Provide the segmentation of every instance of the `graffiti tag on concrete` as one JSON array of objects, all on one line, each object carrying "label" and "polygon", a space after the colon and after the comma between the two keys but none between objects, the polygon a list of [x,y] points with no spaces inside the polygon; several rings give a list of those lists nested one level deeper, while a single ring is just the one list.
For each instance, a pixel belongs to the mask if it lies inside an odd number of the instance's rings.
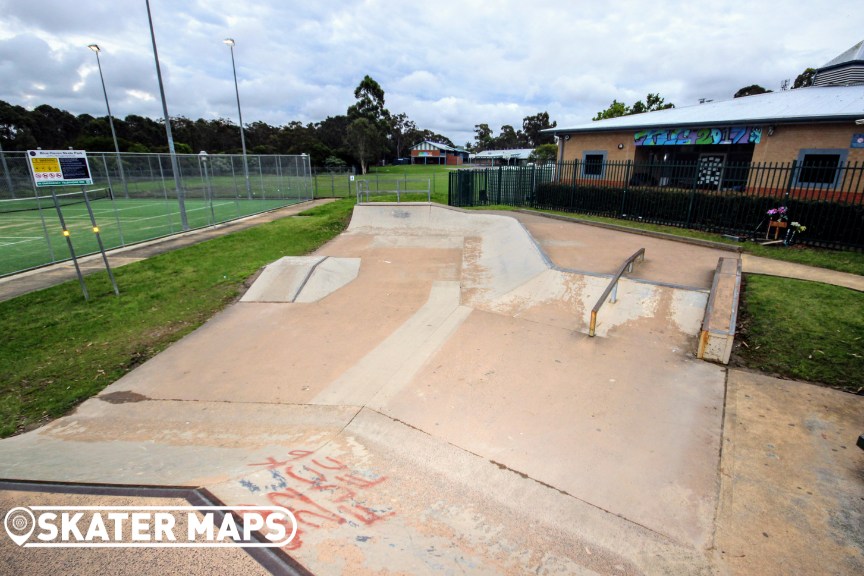
[{"label": "graffiti tag on concrete", "polygon": [[302,535],[304,531],[344,525],[359,526],[373,524],[396,514],[390,509],[366,505],[364,492],[386,481],[387,477],[378,475],[369,471],[352,469],[342,462],[329,456],[317,457],[314,451],[302,450],[290,450],[284,458],[268,457],[265,461],[248,464],[258,471],[252,476],[238,480],[239,484],[251,494],[266,498],[270,503],[287,508],[293,512],[298,524],[297,536],[285,548],[291,550],[302,547]]}]

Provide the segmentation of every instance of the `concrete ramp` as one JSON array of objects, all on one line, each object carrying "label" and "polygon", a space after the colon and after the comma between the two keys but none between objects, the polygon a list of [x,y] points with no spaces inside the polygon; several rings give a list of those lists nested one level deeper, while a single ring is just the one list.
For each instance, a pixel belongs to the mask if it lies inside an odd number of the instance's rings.
[{"label": "concrete ramp", "polygon": [[315,302],[344,286],[356,278],[360,267],[360,258],[294,257],[286,256],[266,266],[262,273],[242,298],[241,302],[271,302],[280,303],[303,302]]},{"label": "concrete ramp", "polygon": [[471,312],[470,308],[459,305],[459,283],[439,281],[433,284],[427,303],[389,337],[315,397],[310,404],[365,406],[375,398],[375,405],[380,406],[382,402],[406,386],[425,363],[452,335]]},{"label": "concrete ramp", "polygon": [[[513,317],[556,326],[587,334],[590,323],[591,309],[608,284],[609,278],[549,269],[500,297],[473,302],[476,308]],[[617,303],[608,302],[601,308],[595,333],[599,337],[608,337],[613,330],[636,321],[655,319],[668,323],[670,330],[693,337],[699,333],[700,324],[708,297],[708,292],[676,289],[622,278],[619,282]]]},{"label": "concrete ramp", "polygon": [[348,230],[349,234],[375,235],[377,245],[393,245],[407,247],[421,245],[451,248],[455,244],[461,244],[463,249],[462,292],[463,303],[470,304],[500,297],[548,269],[550,264],[525,228],[516,219],[505,216],[467,213],[445,207],[426,204],[377,204],[356,205]]}]

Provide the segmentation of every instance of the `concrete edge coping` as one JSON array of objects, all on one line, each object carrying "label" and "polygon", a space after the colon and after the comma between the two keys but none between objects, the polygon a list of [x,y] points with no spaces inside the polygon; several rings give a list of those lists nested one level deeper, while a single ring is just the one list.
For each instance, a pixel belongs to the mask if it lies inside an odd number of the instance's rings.
[{"label": "concrete edge coping", "polygon": [[743,248],[739,246],[734,246],[714,241],[691,238],[660,232],[646,230],[642,230],[621,225],[587,220],[578,218],[525,209],[517,209],[516,212],[534,215],[559,220],[598,227],[623,232],[652,237],[664,240],[668,240],[700,246],[714,249],[730,251],[738,253],[743,252]]},{"label": "concrete edge coping", "polygon": [[[716,268],[703,319],[698,345],[697,358],[710,361],[718,361],[724,364],[728,364],[736,330],[738,306],[740,295],[742,272],[742,264],[740,259],[721,257]],[[733,270],[728,269],[734,266]]]}]

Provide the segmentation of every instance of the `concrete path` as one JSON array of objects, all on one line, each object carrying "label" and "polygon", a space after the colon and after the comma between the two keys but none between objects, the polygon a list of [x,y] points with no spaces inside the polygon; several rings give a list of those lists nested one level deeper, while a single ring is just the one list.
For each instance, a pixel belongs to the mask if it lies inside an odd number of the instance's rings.
[{"label": "concrete path", "polygon": [[[294,510],[302,530],[286,552],[316,574],[370,573],[573,574],[680,574],[745,573],[744,564],[723,554],[751,554],[736,531],[748,512],[741,479],[721,475],[731,454],[747,478],[760,477],[759,442],[776,433],[776,426],[759,430],[752,444],[723,445],[726,369],[694,359],[698,328],[716,258],[714,251],[660,240],[646,247],[646,267],[621,284],[618,303],[606,306],[598,338],[586,337],[587,315],[617,258],[631,254],[633,239],[619,232],[602,238],[607,255],[591,246],[597,229],[497,215],[467,214],[437,206],[358,206],[349,230],[312,256],[313,262],[360,260],[355,279],[323,284],[311,301],[247,301],[234,304],[187,337],[80,406],[77,411],[38,430],[0,442],[0,478],[204,486],[227,504],[282,504]],[[854,568],[855,529],[813,534],[801,545],[815,547],[826,538],[840,538]],[[259,277],[259,293],[296,283],[296,271]],[[861,519],[860,486],[847,482],[848,523]],[[838,439],[852,429],[864,406],[854,397],[843,414]],[[851,450],[842,464],[851,470],[864,465],[864,457]],[[770,393],[758,401],[765,411],[786,399]],[[781,573],[766,553],[758,574]],[[771,482],[758,482],[749,494],[771,495]],[[726,413],[726,429],[750,425]],[[780,421],[799,413],[798,405],[788,404]],[[735,372],[740,389],[749,384],[751,375]],[[819,462],[830,477],[838,460]],[[830,413],[838,398],[818,400]]]},{"label": "concrete path", "polygon": [[826,283],[861,291],[864,291],[864,276],[830,270],[809,266],[743,254],[742,258],[743,272],[748,273],[770,275]]},{"label": "concrete path", "polygon": [[864,431],[864,397],[801,382],[787,381],[742,371],[729,370],[721,473],[722,487],[714,547],[717,564],[729,574],[754,575],[815,574],[864,574],[864,452],[855,446],[855,438]]}]

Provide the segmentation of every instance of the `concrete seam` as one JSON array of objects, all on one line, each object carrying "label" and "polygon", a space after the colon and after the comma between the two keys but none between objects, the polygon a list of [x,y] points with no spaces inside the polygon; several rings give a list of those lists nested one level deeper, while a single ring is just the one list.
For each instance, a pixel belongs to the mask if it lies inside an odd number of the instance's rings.
[{"label": "concrete seam", "polygon": [[328,256],[324,256],[317,261],[309,270],[298,288],[293,296],[290,301],[293,303],[300,294],[314,272],[320,264],[330,257]]},{"label": "concrete seam", "polygon": [[[365,406],[360,410],[365,409],[380,415],[392,421],[417,431],[428,437],[444,442],[449,446],[492,464],[498,468],[517,475],[525,479],[557,492],[602,512],[618,518],[630,524],[638,527],[678,545],[690,548],[692,546],[669,535],[604,508],[545,482],[534,478],[523,472],[519,471],[439,437],[434,436],[428,432],[374,408]],[[339,431],[340,435],[348,425]]]},{"label": "concrete seam", "polygon": [[727,418],[734,418],[737,411],[735,406],[729,406],[729,402],[735,403],[734,394],[730,394],[729,368],[725,368],[723,408],[721,416],[720,446],[717,469],[716,500],[709,549],[714,551],[715,561],[717,557],[716,544],[719,516],[727,504],[724,500],[731,500],[732,494],[730,489],[728,496],[724,496],[724,486],[729,482],[725,479],[727,475],[730,479],[733,477],[734,459],[730,463],[730,471],[724,476],[724,457],[728,460],[731,456],[725,445],[728,433],[730,445],[730,449],[734,449],[734,426],[727,426]]}]

